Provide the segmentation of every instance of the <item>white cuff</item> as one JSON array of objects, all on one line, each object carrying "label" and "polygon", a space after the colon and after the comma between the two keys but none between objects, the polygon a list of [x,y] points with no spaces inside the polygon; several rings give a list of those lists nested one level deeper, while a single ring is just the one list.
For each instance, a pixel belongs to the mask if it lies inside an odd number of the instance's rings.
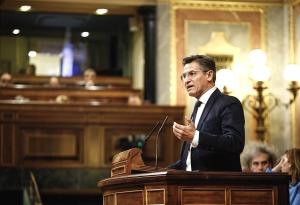
[{"label": "white cuff", "polygon": [[199,142],[199,132],[200,131],[196,130],[191,144],[193,148],[196,148],[198,146]]}]

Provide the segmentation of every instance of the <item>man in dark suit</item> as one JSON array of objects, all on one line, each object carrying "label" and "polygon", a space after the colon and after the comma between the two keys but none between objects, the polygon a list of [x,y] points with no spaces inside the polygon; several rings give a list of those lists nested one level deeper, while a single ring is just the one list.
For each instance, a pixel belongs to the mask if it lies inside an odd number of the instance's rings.
[{"label": "man in dark suit", "polygon": [[193,55],[183,59],[183,73],[181,77],[189,96],[195,97],[197,99],[191,119],[186,118],[186,124],[182,125],[174,122],[173,127],[173,132],[176,137],[183,141],[181,153],[181,159],[175,163],[170,165],[169,168],[190,171],[241,171],[240,154],[243,150],[245,142],[244,124],[245,124],[243,109],[239,100],[235,97],[222,94],[215,86],[216,74],[216,68],[214,60],[211,57],[203,55]]}]

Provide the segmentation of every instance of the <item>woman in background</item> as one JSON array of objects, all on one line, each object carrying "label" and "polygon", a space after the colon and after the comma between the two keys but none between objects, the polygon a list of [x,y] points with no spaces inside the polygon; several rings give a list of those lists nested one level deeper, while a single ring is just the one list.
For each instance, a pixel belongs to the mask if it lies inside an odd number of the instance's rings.
[{"label": "woman in background", "polygon": [[287,150],[283,156],[282,155],[280,162],[271,170],[274,172],[282,172],[287,173],[291,176],[291,180],[289,188],[289,197],[290,205],[299,205],[300,203],[300,149],[298,148],[294,148]]}]

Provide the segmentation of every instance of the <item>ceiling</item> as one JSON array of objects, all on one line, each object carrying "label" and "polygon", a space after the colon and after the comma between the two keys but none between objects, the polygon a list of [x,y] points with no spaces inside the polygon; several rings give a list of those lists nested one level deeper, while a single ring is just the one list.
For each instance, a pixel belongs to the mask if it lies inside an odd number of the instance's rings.
[{"label": "ceiling", "polygon": [[137,8],[141,6],[151,6],[155,5],[157,0],[0,0],[0,10],[16,10],[22,5],[32,5],[32,12],[52,12],[75,13],[83,13],[87,14],[88,13],[93,14],[97,8],[104,8],[109,9],[108,15],[132,15],[136,14]]},{"label": "ceiling", "polygon": [[114,27],[123,26],[127,26],[129,16],[123,15],[115,15],[101,16],[89,14],[81,14],[59,13],[33,12],[23,13],[25,12],[7,11],[2,11],[0,14],[0,29],[8,29],[10,30],[15,28],[24,29],[30,29],[32,30],[41,28],[42,29],[47,29],[45,28],[54,29],[64,28],[81,29],[99,31],[104,31],[113,27],[110,25],[114,25]]},{"label": "ceiling", "polygon": [[[65,28],[93,30],[107,32],[111,30],[115,30],[128,25],[128,18],[132,16],[137,16],[138,11],[141,6],[154,6],[160,2],[185,2],[185,0],[0,0],[0,34],[8,33],[14,28],[25,28],[34,34],[35,29],[43,29],[45,33],[45,28],[58,28]],[[282,2],[285,0],[248,0],[244,1],[240,0],[230,0],[236,2],[278,2]],[[97,8],[105,8],[109,9],[108,15],[99,16],[94,13]],[[31,5],[33,9],[29,12],[21,12],[17,9],[22,5]],[[190,0],[188,2],[200,2],[203,0]],[[218,1],[216,0],[208,0],[211,1]],[[224,0],[228,2],[229,0]]]},{"label": "ceiling", "polygon": [[[105,32],[112,32],[129,27],[128,26],[128,18],[136,15],[139,7],[143,5],[149,6],[154,4],[154,0],[0,0],[0,35],[10,35],[12,29],[17,28],[22,29],[22,35],[26,34],[31,35],[55,35],[55,32],[58,33],[64,32],[66,28],[70,28],[73,30],[81,30]],[[94,11],[98,8],[105,8],[109,9],[109,13],[106,15],[95,15]],[[29,12],[22,12],[18,11],[19,5],[31,5],[33,9]]]},{"label": "ceiling", "polygon": [[[0,0],[0,10],[12,10],[16,11],[22,5],[32,5],[32,12],[53,12],[72,13],[76,13],[93,14],[97,8],[104,8],[109,9],[108,15],[134,15],[137,13],[137,9],[142,6],[154,6],[160,3],[166,2],[179,3],[183,3],[188,2],[193,3],[206,2],[222,2],[222,0]],[[243,3],[247,2],[254,3],[272,3],[281,4],[288,1],[286,0],[223,0],[223,2],[237,2]],[[297,1],[295,0],[289,0],[292,1]]]}]

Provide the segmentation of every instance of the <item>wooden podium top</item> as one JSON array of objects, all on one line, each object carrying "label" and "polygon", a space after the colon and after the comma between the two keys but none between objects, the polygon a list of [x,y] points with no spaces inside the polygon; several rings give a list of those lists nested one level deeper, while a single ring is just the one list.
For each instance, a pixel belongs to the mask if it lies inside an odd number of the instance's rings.
[{"label": "wooden podium top", "polygon": [[103,196],[103,205],[117,205],[121,203],[123,205],[137,205],[150,204],[171,205],[188,204],[211,205],[221,204],[226,205],[248,204],[255,205],[281,205],[289,203],[289,194],[288,190],[289,182],[289,175],[281,173],[267,173],[221,172],[191,172],[183,171],[170,170],[166,171],[140,174],[135,174],[124,176],[116,176],[99,181],[98,185],[101,189]]},{"label": "wooden podium top", "polygon": [[153,182],[158,183],[167,183],[190,184],[205,184],[209,183],[228,184],[238,184],[245,183],[262,185],[263,184],[269,184],[269,185],[281,183],[289,185],[288,184],[290,177],[287,173],[263,173],[241,172],[192,172],[176,170],[168,170],[166,171],[136,174],[133,174],[125,176],[118,176],[104,179],[98,182],[98,186],[103,189],[103,188],[116,186],[126,186],[135,184],[137,185],[143,183],[149,183]]}]

